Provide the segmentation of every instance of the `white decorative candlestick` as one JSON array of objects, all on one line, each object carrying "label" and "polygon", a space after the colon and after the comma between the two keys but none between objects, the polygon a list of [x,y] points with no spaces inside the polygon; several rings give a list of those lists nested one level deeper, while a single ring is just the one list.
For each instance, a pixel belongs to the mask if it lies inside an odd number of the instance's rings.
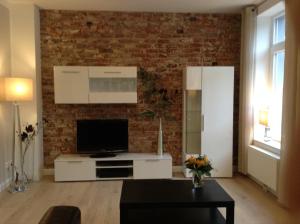
[{"label": "white decorative candlestick", "polygon": [[159,120],[159,125],[158,140],[158,149],[157,154],[161,156],[163,155],[163,137],[162,124],[161,117]]}]

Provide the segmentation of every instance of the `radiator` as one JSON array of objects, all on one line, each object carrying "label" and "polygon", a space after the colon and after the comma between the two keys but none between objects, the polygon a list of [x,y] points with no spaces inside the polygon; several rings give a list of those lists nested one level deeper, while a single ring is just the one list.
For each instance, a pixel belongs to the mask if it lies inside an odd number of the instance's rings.
[{"label": "radiator", "polygon": [[262,184],[270,188],[272,191],[277,192],[277,184],[278,172],[279,160],[280,160],[279,156],[254,146],[250,146],[248,152],[248,174],[253,177],[257,180]]}]

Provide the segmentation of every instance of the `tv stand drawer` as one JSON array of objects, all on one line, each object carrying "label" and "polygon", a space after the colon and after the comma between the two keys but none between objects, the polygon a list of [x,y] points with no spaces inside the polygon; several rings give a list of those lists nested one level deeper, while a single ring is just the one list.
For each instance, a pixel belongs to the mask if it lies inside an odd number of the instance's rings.
[{"label": "tv stand drawer", "polygon": [[152,159],[147,159],[143,160],[138,160],[134,161],[134,179],[150,179],[163,178],[161,179],[167,178],[171,178],[172,176],[172,160]]},{"label": "tv stand drawer", "polygon": [[95,164],[93,161],[75,160],[71,160],[67,161],[55,161],[55,181],[74,181],[83,180],[81,181],[90,180],[95,180],[96,178]]}]

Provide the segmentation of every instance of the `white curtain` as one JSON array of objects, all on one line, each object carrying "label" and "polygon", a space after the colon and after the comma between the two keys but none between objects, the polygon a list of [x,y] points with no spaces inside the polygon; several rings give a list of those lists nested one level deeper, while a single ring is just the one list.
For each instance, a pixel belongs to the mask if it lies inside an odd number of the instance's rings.
[{"label": "white curtain", "polygon": [[240,86],[240,96],[239,119],[239,155],[238,168],[239,172],[246,174],[247,172],[247,156],[248,146],[251,145],[253,136],[252,123],[253,125],[253,114],[252,97],[254,80],[255,56],[255,50],[256,28],[256,22],[257,16],[255,7],[248,7],[243,10],[242,15],[242,34],[241,57],[241,63]]},{"label": "white curtain", "polygon": [[283,114],[282,137],[282,148],[280,168],[279,189],[279,201],[289,208],[297,214],[293,223],[300,223],[300,143],[300,12],[299,14],[300,6],[300,0],[286,0],[286,46],[285,69],[283,104]]}]

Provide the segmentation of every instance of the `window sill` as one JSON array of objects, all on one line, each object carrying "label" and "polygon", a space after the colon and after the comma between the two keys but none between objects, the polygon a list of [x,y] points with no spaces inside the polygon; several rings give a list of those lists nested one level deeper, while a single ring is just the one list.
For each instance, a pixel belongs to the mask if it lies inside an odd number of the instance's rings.
[{"label": "window sill", "polygon": [[259,148],[266,151],[276,155],[279,156],[280,156],[280,143],[273,140],[267,141],[262,140],[264,139],[255,139],[252,144],[258,148]]},{"label": "window sill", "polygon": [[277,160],[280,160],[280,155],[272,152],[268,150],[264,149],[254,145],[249,145],[250,148],[251,146],[251,148],[260,152]]}]

